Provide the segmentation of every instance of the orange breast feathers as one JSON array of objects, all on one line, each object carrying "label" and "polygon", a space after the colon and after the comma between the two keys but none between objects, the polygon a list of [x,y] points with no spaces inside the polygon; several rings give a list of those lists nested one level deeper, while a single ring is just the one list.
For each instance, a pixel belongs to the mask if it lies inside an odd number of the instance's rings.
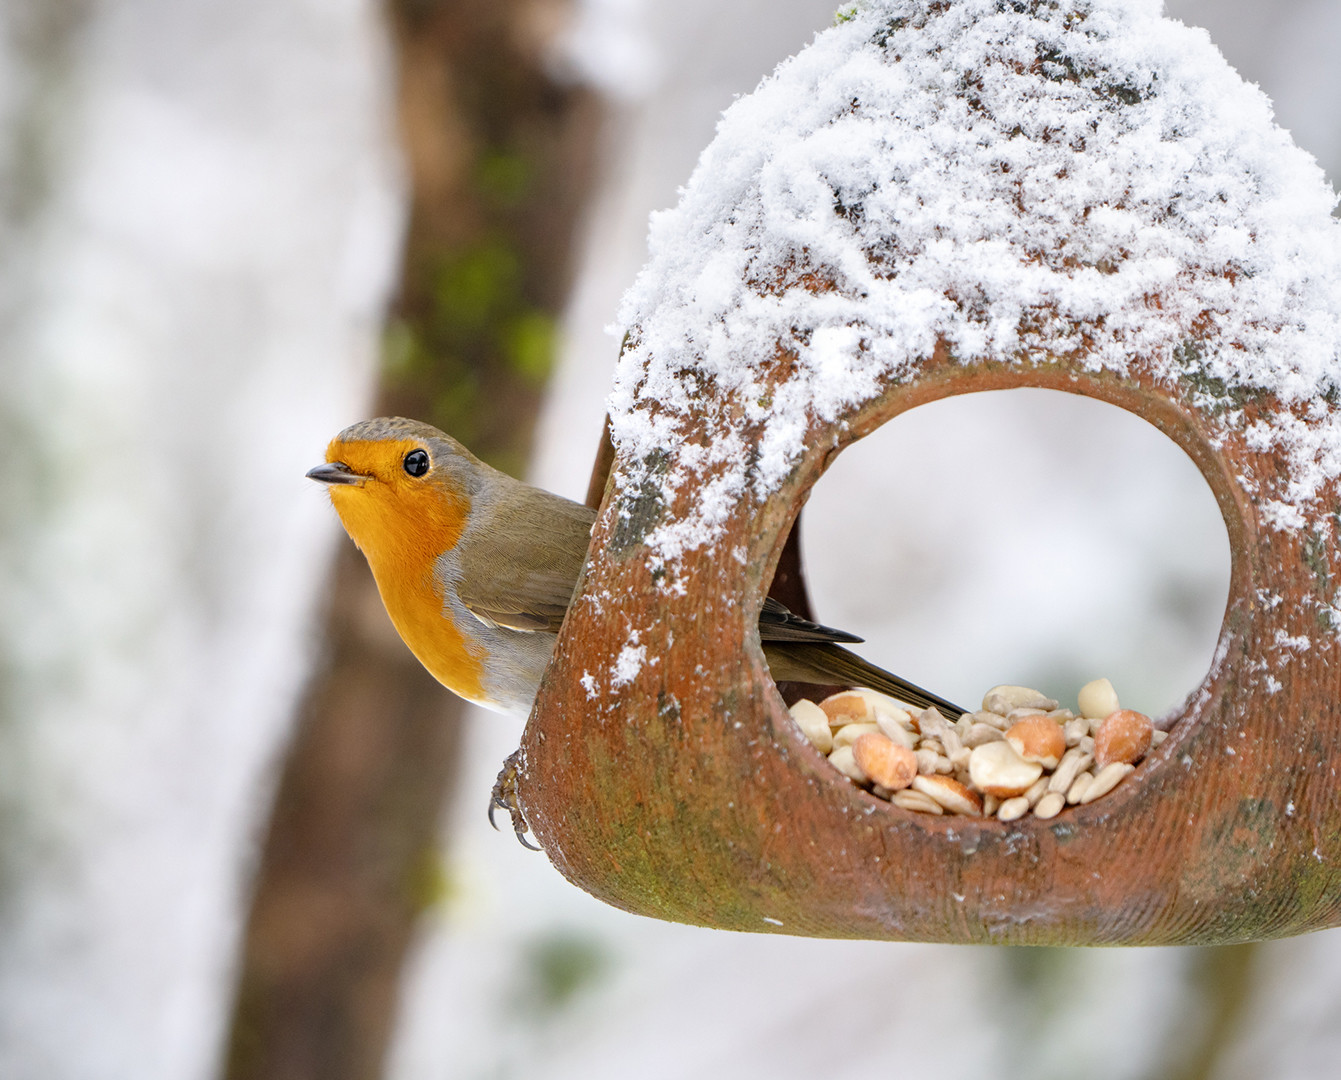
[{"label": "orange breast feathers", "polygon": [[439,555],[455,546],[464,531],[470,509],[469,497],[444,482],[427,482],[406,475],[401,460],[418,445],[410,440],[335,441],[327,447],[327,462],[341,461],[366,478],[362,483],[332,487],[331,501],[351,539],[367,558],[385,607],[401,637],[417,658],[442,684],[469,700],[481,700],[485,696],[482,683],[483,667],[480,648],[469,642],[444,609],[444,595],[433,571]]}]

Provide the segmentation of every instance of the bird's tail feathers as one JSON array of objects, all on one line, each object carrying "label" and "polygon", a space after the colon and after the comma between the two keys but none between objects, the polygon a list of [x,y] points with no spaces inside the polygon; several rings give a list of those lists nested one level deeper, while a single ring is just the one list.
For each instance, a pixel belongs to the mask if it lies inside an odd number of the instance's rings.
[{"label": "bird's tail feathers", "polygon": [[831,685],[846,685],[873,689],[921,709],[934,707],[950,720],[955,720],[967,710],[863,659],[838,645],[792,642],[766,643],[765,648],[775,680],[805,682]]}]

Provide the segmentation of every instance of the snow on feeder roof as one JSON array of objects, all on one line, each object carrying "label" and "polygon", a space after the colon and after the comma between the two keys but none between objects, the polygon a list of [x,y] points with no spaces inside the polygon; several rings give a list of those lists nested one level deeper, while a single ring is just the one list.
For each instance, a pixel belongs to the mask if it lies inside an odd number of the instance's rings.
[{"label": "snow on feeder roof", "polygon": [[[676,209],[653,216],[650,261],[624,299],[619,321],[631,332],[610,401],[616,447],[635,462],[680,445],[684,417],[702,410],[705,382],[757,430],[723,423],[701,463],[717,466],[697,522],[651,538],[669,556],[712,537],[725,500],[774,490],[797,462],[814,419],[833,421],[915,371],[940,343],[962,364],[1070,362],[1123,376],[1139,366],[1159,382],[1188,384],[1213,405],[1227,428],[1252,422],[1254,442],[1285,454],[1289,474],[1261,492],[1274,525],[1298,528],[1301,510],[1341,473],[1341,421],[1315,399],[1335,393],[1341,362],[1341,226],[1330,215],[1336,200],[1316,163],[1273,123],[1269,101],[1231,69],[1203,32],[1160,17],[1158,0],[1051,2],[872,0],[862,3],[725,112]],[[796,356],[791,377],[767,388],[760,379],[779,345]],[[1264,390],[1283,407],[1248,420],[1241,405]]]},{"label": "snow on feeder roof", "polygon": [[[651,259],[621,308],[627,336],[610,405],[616,456],[585,572],[515,763],[518,799],[535,836],[563,874],[598,897],[643,914],[718,927],[827,936],[1038,944],[1217,943],[1291,934],[1341,924],[1341,663],[1336,663],[1341,359],[1341,229],[1320,170],[1273,124],[1267,100],[1237,79],[1203,34],[1159,17],[1155,0],[869,0],[728,110],[677,207],[653,220]],[[1199,465],[1223,511],[1234,564],[1217,659],[1160,744],[1114,792],[1052,820],[920,816],[873,798],[819,755],[789,716],[765,665],[755,621],[797,512],[836,451],[906,409],[949,394],[1024,385],[1073,390],[1129,408],[1171,436]]]}]

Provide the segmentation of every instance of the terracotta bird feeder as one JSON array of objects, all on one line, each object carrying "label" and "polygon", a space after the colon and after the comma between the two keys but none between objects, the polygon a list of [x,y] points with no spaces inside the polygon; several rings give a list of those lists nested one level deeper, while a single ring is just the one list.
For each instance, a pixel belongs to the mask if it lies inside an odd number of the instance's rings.
[{"label": "terracotta bird feeder", "polygon": [[[614,460],[583,581],[524,737],[517,795],[535,837],[565,876],[597,897],[633,912],[705,926],[816,936],[1020,944],[1217,944],[1295,934],[1341,923],[1341,669],[1337,532],[1341,503],[1341,234],[1321,172],[1272,122],[1267,102],[1232,72],[1202,34],[1160,18],[1155,0],[875,0],[859,5],[729,111],[676,209],[654,220],[651,261],[625,302],[626,341],[611,407]],[[841,449],[907,409],[947,395],[1018,386],[1064,389],[1126,407],[1166,433],[1194,459],[1220,503],[1232,547],[1232,586],[1214,664],[1158,749],[1110,796],[1047,821],[915,815],[876,798],[839,775],[799,732],[769,675],[754,625],[789,531],[810,489]]]}]

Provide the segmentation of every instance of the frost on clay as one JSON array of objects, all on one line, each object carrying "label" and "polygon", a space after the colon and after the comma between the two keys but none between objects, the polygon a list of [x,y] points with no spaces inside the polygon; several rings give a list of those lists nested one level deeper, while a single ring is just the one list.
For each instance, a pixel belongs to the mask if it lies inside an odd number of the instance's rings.
[{"label": "frost on clay", "polygon": [[611,680],[613,686],[617,688],[631,683],[638,675],[647,659],[647,651],[646,646],[629,643],[623,647],[618,657],[613,670]]},{"label": "frost on clay", "polygon": [[[839,420],[892,381],[908,379],[939,344],[960,364],[1069,362],[1122,375],[1139,370],[1211,414],[1222,430],[1249,430],[1253,445],[1281,456],[1289,468],[1256,491],[1276,528],[1298,528],[1305,510],[1341,476],[1341,430],[1334,407],[1341,336],[1341,227],[1330,215],[1335,199],[1316,164],[1273,123],[1268,100],[1234,74],[1203,32],[1160,17],[1157,0],[947,0],[870,0],[727,110],[676,208],[653,217],[648,264],[624,299],[619,320],[629,334],[609,404],[626,484],[647,485],[636,463],[655,461],[665,502],[682,488],[695,491],[695,512],[646,536],[655,558],[667,559],[713,540],[738,501],[774,491],[795,464],[814,422]],[[689,418],[707,419],[707,441],[686,445]],[[781,349],[792,357],[785,379],[765,370]]]}]

